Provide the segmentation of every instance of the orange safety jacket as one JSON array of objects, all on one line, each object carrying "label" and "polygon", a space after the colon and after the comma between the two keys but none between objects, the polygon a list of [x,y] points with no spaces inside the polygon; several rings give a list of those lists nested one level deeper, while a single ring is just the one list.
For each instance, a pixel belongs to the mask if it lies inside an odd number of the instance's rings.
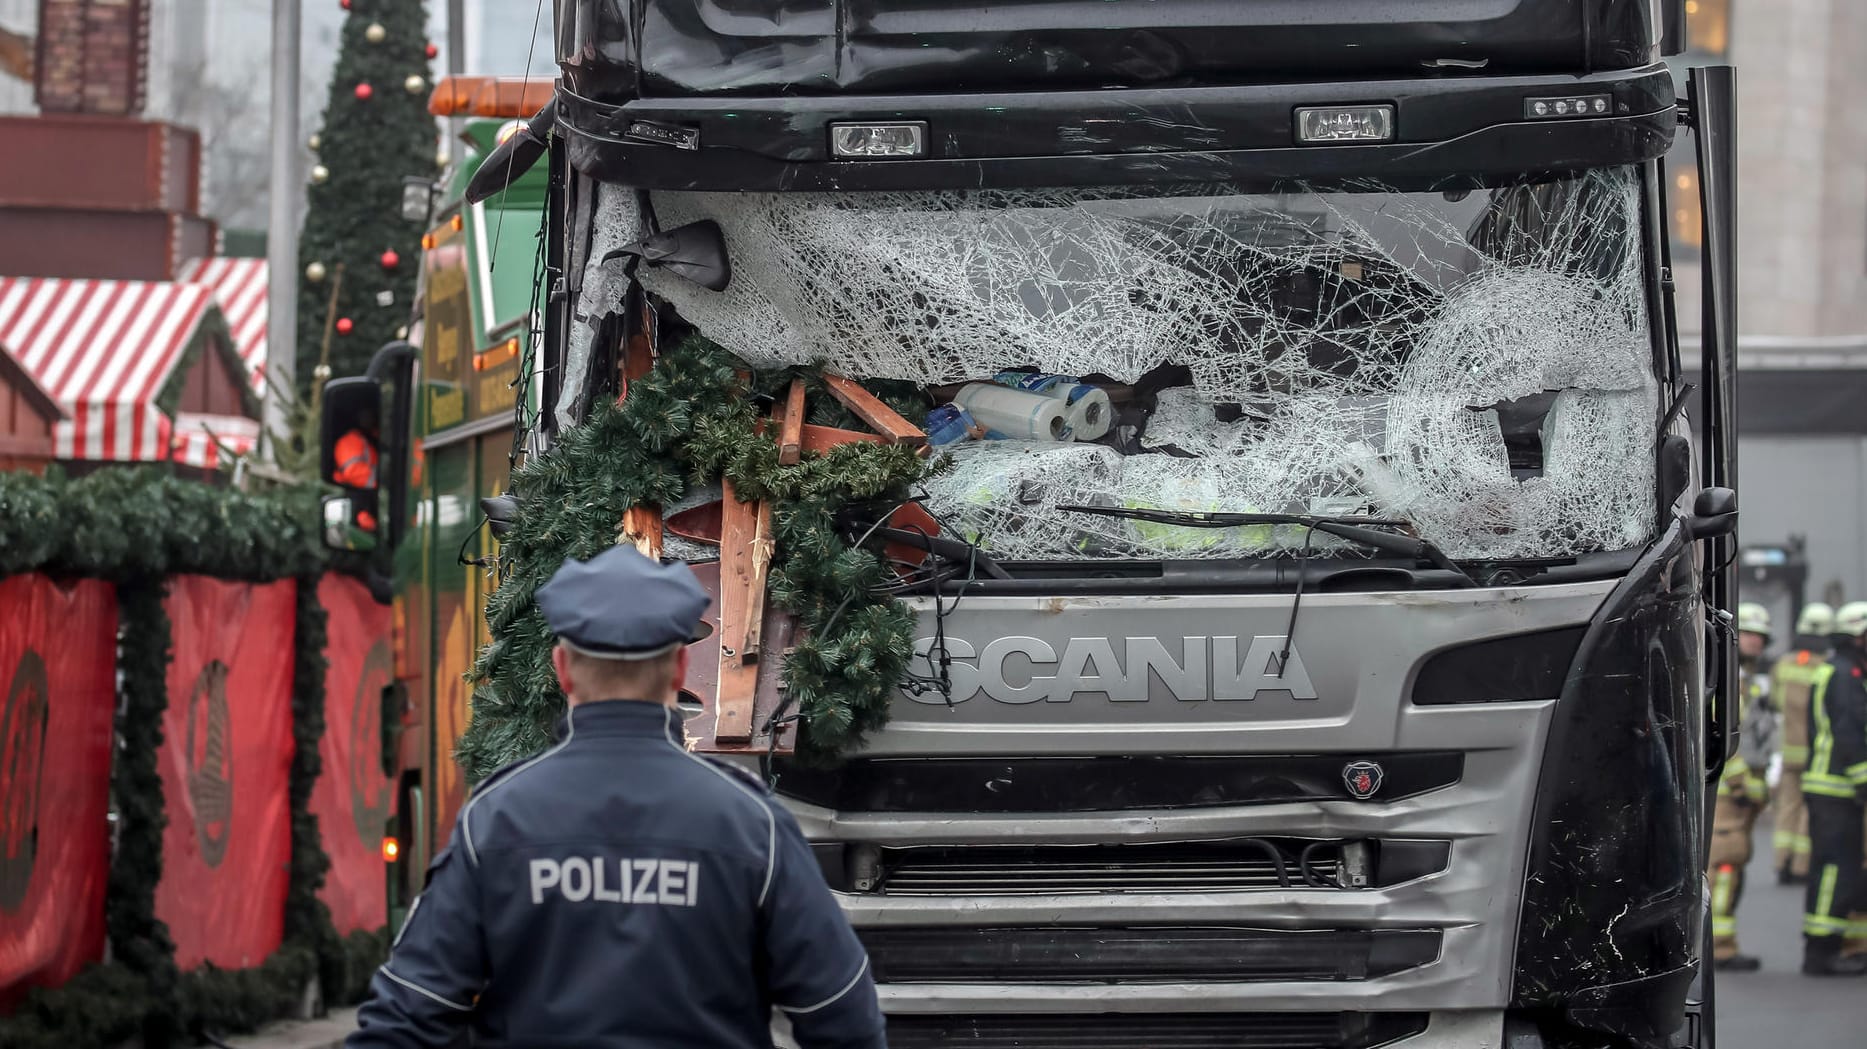
[{"label": "orange safety jacket", "polygon": [[345,433],[338,439],[335,449],[336,468],[333,479],[344,486],[355,488],[374,488],[376,484],[377,453],[373,443],[361,431],[353,429]]},{"label": "orange safety jacket", "polygon": [[[335,449],[336,468],[333,479],[340,484],[351,488],[374,489],[377,483],[377,452],[373,443],[361,430],[351,429],[338,439]],[[361,530],[374,533],[376,525],[374,514],[367,510],[359,509],[355,515],[355,523]]]}]

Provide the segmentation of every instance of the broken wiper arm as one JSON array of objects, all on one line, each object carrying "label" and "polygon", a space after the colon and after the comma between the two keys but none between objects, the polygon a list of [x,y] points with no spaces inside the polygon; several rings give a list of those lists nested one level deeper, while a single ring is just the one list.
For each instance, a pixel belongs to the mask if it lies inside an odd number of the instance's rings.
[{"label": "broken wiper arm", "polygon": [[1405,521],[1361,517],[1349,518],[1302,514],[1177,511],[1145,508],[1062,505],[1058,510],[1147,521],[1172,526],[1203,528],[1223,528],[1260,525],[1291,525],[1305,527],[1396,556],[1422,560],[1462,578],[1469,587],[1477,585],[1474,579],[1434,544],[1422,538],[1378,530],[1382,527],[1401,527]]}]

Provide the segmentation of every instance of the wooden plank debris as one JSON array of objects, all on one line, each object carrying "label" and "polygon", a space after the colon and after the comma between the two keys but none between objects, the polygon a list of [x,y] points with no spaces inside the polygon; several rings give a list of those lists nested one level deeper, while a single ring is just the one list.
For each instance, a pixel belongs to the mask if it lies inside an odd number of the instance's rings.
[{"label": "wooden plank debris", "polygon": [[825,372],[823,378],[829,391],[847,408],[884,437],[886,443],[896,444],[925,445],[927,434],[859,384],[844,377]]},{"label": "wooden plank debris", "polygon": [[730,479],[723,479],[722,518],[720,550],[720,638],[715,738],[721,742],[745,742],[751,740],[754,699],[757,685],[758,663],[746,659],[743,649],[750,628],[759,509],[755,504],[739,502]]},{"label": "wooden plank debris", "polygon": [[779,465],[784,466],[796,465],[801,459],[802,449],[802,432],[805,414],[805,387],[802,379],[795,379],[791,384],[785,404],[782,410],[779,437]]},{"label": "wooden plank debris", "polygon": [[713,628],[707,637],[690,646],[689,673],[682,687],[690,701],[698,702],[703,711],[688,718],[683,728],[690,749],[703,753],[790,754],[794,751],[797,727],[795,719],[773,727],[771,721],[784,700],[781,657],[795,641],[795,618],[781,609],[767,607],[761,645],[768,656],[755,664],[757,679],[749,740],[725,741],[716,737],[719,655],[723,633],[718,615],[722,601],[721,568],[719,562],[702,562],[689,565],[696,578],[714,600],[705,618]]}]

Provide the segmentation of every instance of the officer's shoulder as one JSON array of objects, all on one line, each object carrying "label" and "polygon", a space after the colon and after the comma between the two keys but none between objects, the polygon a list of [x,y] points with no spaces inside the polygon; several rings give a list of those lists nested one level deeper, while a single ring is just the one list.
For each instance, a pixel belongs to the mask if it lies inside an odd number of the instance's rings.
[{"label": "officer's shoulder", "polygon": [[499,767],[490,773],[471,789],[468,796],[471,798],[485,793],[531,762],[538,755],[529,755]]},{"label": "officer's shoulder", "polygon": [[703,754],[692,755],[712,768],[719,770],[731,777],[732,781],[751,790],[756,794],[762,797],[770,794],[770,788],[762,778],[742,766],[727,760]]}]

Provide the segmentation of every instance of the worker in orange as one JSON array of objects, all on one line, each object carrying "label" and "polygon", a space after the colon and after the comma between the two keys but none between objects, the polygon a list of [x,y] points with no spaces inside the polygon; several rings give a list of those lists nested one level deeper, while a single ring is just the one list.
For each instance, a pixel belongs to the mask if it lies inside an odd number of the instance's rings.
[{"label": "worker in orange", "polygon": [[367,411],[359,415],[355,425],[339,437],[335,445],[332,480],[345,487],[370,492],[369,506],[363,505],[363,500],[356,500],[355,523],[362,531],[375,532],[376,523],[372,509],[377,482],[379,425],[375,414]]}]

